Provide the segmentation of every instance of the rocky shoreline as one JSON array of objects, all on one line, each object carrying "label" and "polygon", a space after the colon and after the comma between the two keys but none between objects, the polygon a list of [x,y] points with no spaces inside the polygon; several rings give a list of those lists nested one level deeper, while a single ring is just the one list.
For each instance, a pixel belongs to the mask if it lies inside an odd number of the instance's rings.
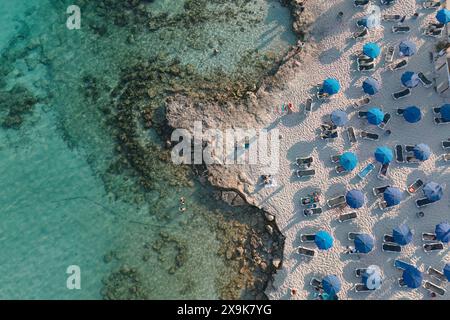
[{"label": "rocky shoreline", "polygon": [[[257,89],[245,92],[240,99],[216,100],[207,101],[182,94],[175,94],[167,99],[167,124],[171,131],[175,128],[183,128],[189,130],[196,119],[202,119],[203,129],[216,128],[226,128],[230,126],[234,128],[262,128],[267,121],[269,114],[273,111],[270,107],[270,91],[281,84],[281,79],[292,76],[292,68],[300,64],[301,58],[299,54],[302,48],[303,42],[308,40],[308,29],[313,21],[313,16],[304,8],[307,1],[291,0],[280,0],[283,4],[289,7],[293,20],[292,28],[299,40],[299,45],[293,47],[279,63],[275,71],[266,77]],[[249,206],[255,208],[258,214],[265,217],[265,229],[271,236],[273,240],[280,248],[279,252],[268,257],[270,263],[268,268],[261,268],[266,272],[263,277],[264,285],[259,288],[256,298],[267,298],[264,292],[273,279],[273,275],[282,267],[284,242],[285,238],[276,223],[275,216],[269,209],[256,206],[254,201],[250,195],[254,190],[255,183],[249,180],[242,172],[242,167],[238,165],[229,166],[213,165],[202,165],[200,169],[196,166],[195,171],[202,173],[198,175],[201,182],[209,184],[216,189],[217,198],[226,202],[232,206]],[[252,258],[253,263],[257,265],[262,264],[258,259]],[[167,139],[167,147],[172,145]]]}]

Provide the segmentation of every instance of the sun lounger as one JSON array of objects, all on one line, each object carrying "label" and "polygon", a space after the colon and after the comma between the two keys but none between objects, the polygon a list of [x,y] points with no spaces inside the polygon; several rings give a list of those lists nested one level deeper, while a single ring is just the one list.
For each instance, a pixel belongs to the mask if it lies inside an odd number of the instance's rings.
[{"label": "sun lounger", "polygon": [[435,117],[434,120],[435,123],[440,125],[442,124],[446,124],[450,123],[450,120],[445,121],[443,118]]},{"label": "sun lounger", "polygon": [[409,30],[411,30],[409,26],[393,26],[392,28],[392,32],[395,33],[407,33],[411,31]]},{"label": "sun lounger", "polygon": [[431,292],[442,296],[445,295],[446,291],[445,289],[433,283],[426,280],[425,280],[423,285],[427,290]]},{"label": "sun lounger", "polygon": [[377,134],[364,131],[361,131],[360,134],[361,138],[368,140],[377,141],[379,140],[379,135]]},{"label": "sun lounger", "polygon": [[373,289],[369,289],[366,285],[362,283],[359,283],[354,286],[354,288],[355,292],[359,293],[364,292],[370,292],[375,290]]},{"label": "sun lounger", "polygon": [[432,267],[428,267],[427,272],[427,274],[433,277],[439,281],[443,282],[447,281],[447,279],[444,274],[440,271]]},{"label": "sun lounger", "polygon": [[384,5],[392,5],[397,1],[395,0],[381,0],[381,4]]},{"label": "sun lounger", "polygon": [[315,240],[315,234],[302,234],[300,237],[301,242],[314,242]]},{"label": "sun lounger", "polygon": [[358,113],[358,117],[361,118],[366,118],[368,113],[367,111],[359,111]]},{"label": "sun lounger", "polygon": [[413,145],[404,145],[404,148],[407,153],[415,151],[414,150],[415,146]]},{"label": "sun lounger", "polygon": [[314,277],[312,277],[310,281],[310,285],[316,289],[322,289],[322,281]]},{"label": "sun lounger", "polygon": [[337,129],[337,126],[331,123],[322,123],[321,126],[322,131],[333,131]]},{"label": "sun lounger", "polygon": [[376,59],[370,58],[366,58],[368,59],[359,59],[357,60],[357,64],[358,68],[365,67],[370,67],[370,66],[375,64],[374,61]]},{"label": "sun lounger", "polygon": [[433,84],[434,83],[427,78],[426,77],[421,71],[420,73],[418,73],[419,80],[420,80],[425,88],[428,88],[432,86]]},{"label": "sun lounger", "polygon": [[382,195],[383,195],[384,191],[389,187],[391,186],[389,185],[384,185],[386,186],[377,187],[373,188],[373,192],[374,196],[378,197]]},{"label": "sun lounger", "polygon": [[442,160],[446,162],[449,161],[450,161],[450,153],[447,153],[442,155]]},{"label": "sun lounger", "polygon": [[303,197],[301,199],[301,204],[304,206],[312,204],[319,203],[320,201],[320,197],[321,193],[317,191],[316,191],[311,194],[307,195],[309,196]]},{"label": "sun lounger", "polygon": [[361,108],[361,107],[369,104],[371,100],[369,97],[365,97],[365,98],[359,100],[354,103],[353,105],[355,109]]},{"label": "sun lounger", "polygon": [[356,136],[354,130],[354,128],[352,127],[348,127],[347,131],[347,135],[350,143],[353,144],[357,142]]},{"label": "sun lounger", "polygon": [[311,257],[315,257],[314,256],[316,252],[314,249],[311,249],[303,247],[299,247],[298,249],[298,253],[303,256]]},{"label": "sun lounger", "polygon": [[360,39],[366,37],[368,34],[368,29],[366,28],[362,29],[364,30],[360,30],[354,33],[353,32],[352,38],[355,39]]},{"label": "sun lounger", "polygon": [[331,156],[330,159],[332,163],[336,163],[339,162],[340,158],[340,155],[333,155],[335,156]]},{"label": "sun lounger", "polygon": [[363,276],[362,275],[366,272],[367,268],[356,268],[355,271],[355,276],[359,278]]},{"label": "sun lounger", "polygon": [[357,175],[361,180],[365,179],[374,169],[375,167],[373,163],[369,163],[365,168],[360,171]]},{"label": "sun lounger", "polygon": [[378,204],[379,208],[384,211],[385,210],[387,210],[395,206],[396,205],[388,205],[386,201],[380,201]]},{"label": "sun lounger", "polygon": [[426,1],[422,3],[422,7],[425,9],[432,9],[439,8],[441,5],[441,1],[436,1],[437,0],[433,1]]},{"label": "sun lounger", "polygon": [[335,167],[335,172],[338,174],[342,174],[340,173],[346,172],[345,166],[344,168],[342,165],[339,165]]},{"label": "sun lounger", "polygon": [[418,159],[413,155],[407,155],[406,157],[406,161],[407,163],[416,164],[420,163],[420,160]]},{"label": "sun lounger", "polygon": [[384,180],[382,179],[386,179],[388,178],[387,176],[389,167],[389,163],[385,164],[384,164],[381,166],[377,176],[378,178]]},{"label": "sun lounger", "polygon": [[432,29],[424,30],[423,35],[433,37],[440,37],[442,35],[444,28],[441,28],[437,29]]},{"label": "sun lounger", "polygon": [[358,235],[362,233],[354,232],[348,232],[348,240],[353,241],[356,237]]},{"label": "sun lounger", "polygon": [[358,67],[358,71],[362,72],[369,71],[373,70],[375,66],[375,64],[371,63],[373,64],[363,65],[359,65]]},{"label": "sun lounger", "polygon": [[354,6],[357,7],[364,7],[368,5],[370,0],[354,0]]},{"label": "sun lounger", "polygon": [[403,152],[403,148],[402,145],[396,145],[395,148],[396,162],[399,163],[404,163],[405,161]]},{"label": "sun lounger", "polygon": [[427,198],[420,198],[422,199],[417,199],[415,202],[417,207],[420,208],[424,207],[434,202],[432,201],[431,201]]},{"label": "sun lounger", "polygon": [[341,196],[338,196],[328,200],[327,202],[327,206],[330,208],[335,208],[344,205],[346,202],[345,196],[343,195],[339,195]]},{"label": "sun lounger", "polygon": [[399,278],[398,281],[399,286],[402,288],[408,287],[407,286],[407,285],[403,278]]},{"label": "sun lounger", "polygon": [[405,59],[402,60],[395,64],[390,67],[391,70],[394,71],[400,70],[405,68],[408,64],[408,61]]},{"label": "sun lounger", "polygon": [[357,218],[357,213],[355,212],[350,212],[348,213],[340,214],[338,218],[338,220],[340,223],[352,220]]},{"label": "sun lounger", "polygon": [[303,168],[308,167],[310,167],[313,161],[313,158],[311,157],[306,157],[302,158],[296,158],[296,164],[301,167]]},{"label": "sun lounger", "polygon": [[402,16],[397,14],[383,14],[382,16],[382,20],[386,21],[390,21],[397,22],[402,18]]},{"label": "sun lounger", "polygon": [[407,88],[403,90],[398,92],[393,93],[392,95],[394,99],[395,100],[396,100],[409,96],[411,94],[411,90],[408,88]]},{"label": "sun lounger", "polygon": [[406,189],[409,194],[412,195],[414,194],[423,187],[424,183],[421,179],[416,179],[412,184],[407,187],[407,189]]},{"label": "sun lounger", "polygon": [[323,211],[321,207],[316,207],[318,208],[305,208],[303,211],[304,216],[313,216],[320,215]]},{"label": "sun lounger", "polygon": [[383,242],[391,243],[395,243],[395,240],[393,236],[388,234],[384,234],[383,238]]},{"label": "sun lounger", "polygon": [[411,267],[415,267],[413,265],[404,261],[399,259],[395,259],[394,262],[394,267],[401,270],[404,270]]},{"label": "sun lounger", "polygon": [[308,114],[312,111],[313,101],[311,98],[309,98],[306,100],[305,107],[305,113]]},{"label": "sun lounger", "polygon": [[314,192],[305,197],[304,197],[300,199],[300,203],[305,206],[308,205],[315,203],[319,203],[320,202],[320,198],[321,192],[319,191],[314,191]]},{"label": "sun lounger", "polygon": [[444,150],[450,148],[450,141],[448,140],[446,141],[442,141],[441,146],[442,144],[442,147]]},{"label": "sun lounger", "polygon": [[366,23],[365,19],[361,19],[356,21],[356,26],[359,28],[366,28]]},{"label": "sun lounger", "polygon": [[320,136],[322,140],[333,139],[334,139],[338,137],[338,133],[337,131],[333,131],[333,132],[324,133]]},{"label": "sun lounger", "polygon": [[432,109],[434,114],[440,114],[441,107],[435,107]]},{"label": "sun lounger", "polygon": [[422,241],[436,241],[437,237],[436,239],[436,234],[434,233],[422,233]]},{"label": "sun lounger", "polygon": [[356,249],[355,247],[351,246],[346,246],[346,248],[344,252],[343,253],[345,254],[356,255],[354,254],[359,255],[359,253]]},{"label": "sun lounger", "polygon": [[378,126],[379,127],[382,129],[384,129],[387,124],[390,120],[391,119],[391,115],[389,113],[385,113],[383,120]]},{"label": "sun lounger", "polygon": [[382,251],[385,252],[391,252],[400,253],[402,251],[402,247],[399,245],[391,243],[383,243],[382,246]]},{"label": "sun lounger", "polygon": [[427,29],[441,29],[445,27],[445,24],[438,22],[439,23],[431,22],[430,22],[427,27]]},{"label": "sun lounger", "polygon": [[385,58],[385,62],[390,63],[394,60],[393,59],[395,51],[395,47],[393,46],[389,46],[386,51]]},{"label": "sun lounger", "polygon": [[329,94],[325,92],[321,89],[318,90],[316,95],[317,99],[322,100],[329,98]]},{"label": "sun lounger", "polygon": [[310,169],[308,170],[298,170],[296,171],[297,177],[301,178],[304,177],[308,177],[313,176],[315,175],[315,171],[314,169]]},{"label": "sun lounger", "polygon": [[425,252],[430,253],[428,252],[440,251],[444,249],[444,245],[440,242],[436,242],[434,243],[429,243],[423,244],[423,248]]},{"label": "sun lounger", "polygon": [[357,56],[357,63],[360,64],[369,64],[374,62],[375,60],[375,59],[370,57],[363,54]]}]

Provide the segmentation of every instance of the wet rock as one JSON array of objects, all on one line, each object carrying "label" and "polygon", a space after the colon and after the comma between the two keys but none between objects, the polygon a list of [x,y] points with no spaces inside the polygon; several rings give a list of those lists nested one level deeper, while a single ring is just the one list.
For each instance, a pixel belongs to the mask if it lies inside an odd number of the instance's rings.
[{"label": "wet rock", "polygon": [[273,227],[269,225],[266,225],[266,229],[268,233],[272,235],[273,233]]}]

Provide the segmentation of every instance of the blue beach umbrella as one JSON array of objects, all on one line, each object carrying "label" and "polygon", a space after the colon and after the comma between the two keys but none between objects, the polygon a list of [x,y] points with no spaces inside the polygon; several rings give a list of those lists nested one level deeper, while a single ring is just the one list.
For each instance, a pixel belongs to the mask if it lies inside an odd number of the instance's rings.
[{"label": "blue beach umbrella", "polygon": [[415,123],[419,121],[420,121],[422,116],[421,111],[418,107],[414,106],[410,106],[406,108],[403,113],[403,116],[406,121],[410,123]]},{"label": "blue beach umbrella", "polygon": [[338,93],[340,89],[340,84],[338,80],[334,78],[328,78],[323,82],[323,86],[322,88],[324,92],[330,95],[333,95]]},{"label": "blue beach umbrella", "polygon": [[440,242],[446,243],[450,242],[450,224],[445,222],[443,222],[436,225],[435,230],[435,232],[437,240],[442,241]]},{"label": "blue beach umbrella", "polygon": [[384,191],[383,196],[383,197],[386,202],[388,206],[392,206],[397,205],[400,203],[403,198],[403,193],[400,189],[393,187],[389,187]]},{"label": "blue beach umbrella", "polygon": [[431,153],[429,146],[423,143],[419,143],[421,144],[416,145],[413,150],[415,158],[421,161],[425,161],[426,160],[430,157]]},{"label": "blue beach umbrella", "polygon": [[367,118],[369,123],[374,125],[378,125],[383,121],[384,117],[384,113],[381,109],[377,108],[372,108],[368,110],[367,114]]},{"label": "blue beach umbrella", "polygon": [[354,169],[357,166],[358,160],[357,156],[354,153],[350,152],[345,152],[340,156],[339,161],[340,165],[342,165],[346,171],[350,171]]},{"label": "blue beach umbrella", "polygon": [[450,10],[443,8],[444,9],[440,9],[436,14],[436,19],[441,23],[446,24],[450,22]]},{"label": "blue beach umbrella", "polygon": [[420,287],[422,283],[423,277],[422,273],[416,268],[412,266],[410,266],[403,271],[403,276],[402,276],[404,281],[408,287],[414,289]]},{"label": "blue beach umbrella", "polygon": [[341,110],[334,110],[331,114],[331,121],[337,126],[344,126],[348,121],[348,117],[347,113]]},{"label": "blue beach umbrella", "polygon": [[440,112],[441,116],[444,120],[445,121],[450,121],[450,104],[443,104],[445,105],[441,106]]},{"label": "blue beach umbrella", "polygon": [[449,282],[450,282],[450,263],[447,263],[444,268],[443,273],[444,271],[444,274]]},{"label": "blue beach umbrella", "polygon": [[378,289],[381,285],[382,284],[381,271],[379,267],[375,265],[369,265],[365,271],[362,276],[362,281],[366,286],[368,289],[373,290]]},{"label": "blue beach umbrella", "polygon": [[381,51],[381,49],[378,44],[377,44],[373,42],[367,42],[363,47],[363,54],[367,56],[374,59],[378,57],[380,55]]},{"label": "blue beach umbrella", "polygon": [[339,279],[336,275],[329,275],[325,277],[324,277],[322,281],[323,290],[328,294],[333,296],[337,294],[341,289],[341,283]]},{"label": "blue beach umbrella", "polygon": [[393,158],[393,154],[392,150],[388,147],[384,146],[380,147],[378,147],[375,151],[374,155],[376,160],[381,163],[384,164],[390,163],[391,162]]},{"label": "blue beach umbrella", "polygon": [[409,88],[413,88],[417,86],[419,84],[420,80],[417,73],[411,71],[407,71],[403,73],[401,77],[401,82],[405,87]]},{"label": "blue beach umbrella", "polygon": [[355,236],[354,242],[356,251],[360,253],[368,253],[373,250],[374,245],[374,241],[373,237],[367,234],[359,234]]},{"label": "blue beach umbrella", "polygon": [[365,199],[365,197],[363,193],[359,190],[354,189],[347,192],[345,197],[346,199],[346,203],[352,208],[356,209],[360,208],[364,205]]},{"label": "blue beach umbrella", "polygon": [[399,44],[399,51],[401,56],[410,56],[414,55],[417,51],[417,49],[416,44],[411,41],[407,40],[403,41]]},{"label": "blue beach umbrella", "polygon": [[316,233],[315,238],[315,243],[320,250],[326,250],[330,249],[333,245],[333,239],[331,235],[328,232],[324,231],[320,231]]},{"label": "blue beach umbrella", "polygon": [[375,79],[371,77],[370,77],[365,80],[364,81],[362,85],[363,91],[367,94],[372,95],[376,95],[374,94],[378,93],[381,88],[381,86],[379,82]]},{"label": "blue beach umbrella", "polygon": [[432,181],[424,185],[423,192],[424,194],[427,199],[433,202],[437,201],[441,199],[443,195],[443,190],[441,185],[435,182]]},{"label": "blue beach umbrella", "polygon": [[394,240],[397,244],[402,245],[406,245],[412,241],[413,235],[411,230],[407,225],[403,224],[393,229],[393,234]]}]

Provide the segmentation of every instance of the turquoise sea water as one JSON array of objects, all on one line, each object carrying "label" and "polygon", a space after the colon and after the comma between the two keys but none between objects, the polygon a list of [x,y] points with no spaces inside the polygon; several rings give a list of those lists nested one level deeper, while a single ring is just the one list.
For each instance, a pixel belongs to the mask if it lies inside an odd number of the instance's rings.
[{"label": "turquoise sea water", "polygon": [[[295,39],[289,31],[289,13],[275,1],[255,1],[246,14],[260,18],[254,27],[248,28],[238,14],[234,24],[213,21],[195,28],[187,29],[174,25],[149,33],[138,33],[132,45],[127,43],[128,31],[108,25],[109,19],[97,17],[99,24],[107,27],[107,35],[100,36],[87,26],[93,20],[82,17],[82,30],[69,30],[65,27],[67,6],[88,1],[3,0],[0,12],[0,52],[2,56],[0,87],[0,264],[0,299],[100,299],[104,279],[120,267],[126,265],[137,269],[146,298],[218,298],[217,281],[228,274],[223,257],[216,255],[220,245],[213,228],[214,222],[207,221],[198,212],[227,211],[223,205],[215,203],[208,190],[194,183],[189,187],[170,187],[163,176],[172,174],[169,169],[154,177],[159,187],[143,195],[144,201],[128,201],[127,193],[134,193],[130,177],[107,175],[108,169],[114,159],[115,142],[101,110],[110,103],[109,93],[118,83],[121,68],[130,64],[134,55],[148,56],[163,53],[180,59],[182,64],[193,64],[199,72],[206,73],[217,67],[232,73],[241,56],[249,50],[273,51],[280,55]],[[174,14],[184,11],[184,1],[155,0],[146,10]],[[81,290],[67,290],[66,284],[68,265],[78,265],[81,269]],[[28,112],[18,112],[13,109],[24,104],[25,91],[37,100]],[[188,209],[184,215],[178,211],[179,196],[186,196]],[[161,238],[167,240],[158,254],[148,248]],[[171,269],[181,248],[184,253],[183,264],[175,270]],[[196,32],[200,43],[192,44],[185,34]],[[5,125],[5,119],[20,120],[20,124]],[[213,48],[219,49],[220,55],[210,55]]]}]

